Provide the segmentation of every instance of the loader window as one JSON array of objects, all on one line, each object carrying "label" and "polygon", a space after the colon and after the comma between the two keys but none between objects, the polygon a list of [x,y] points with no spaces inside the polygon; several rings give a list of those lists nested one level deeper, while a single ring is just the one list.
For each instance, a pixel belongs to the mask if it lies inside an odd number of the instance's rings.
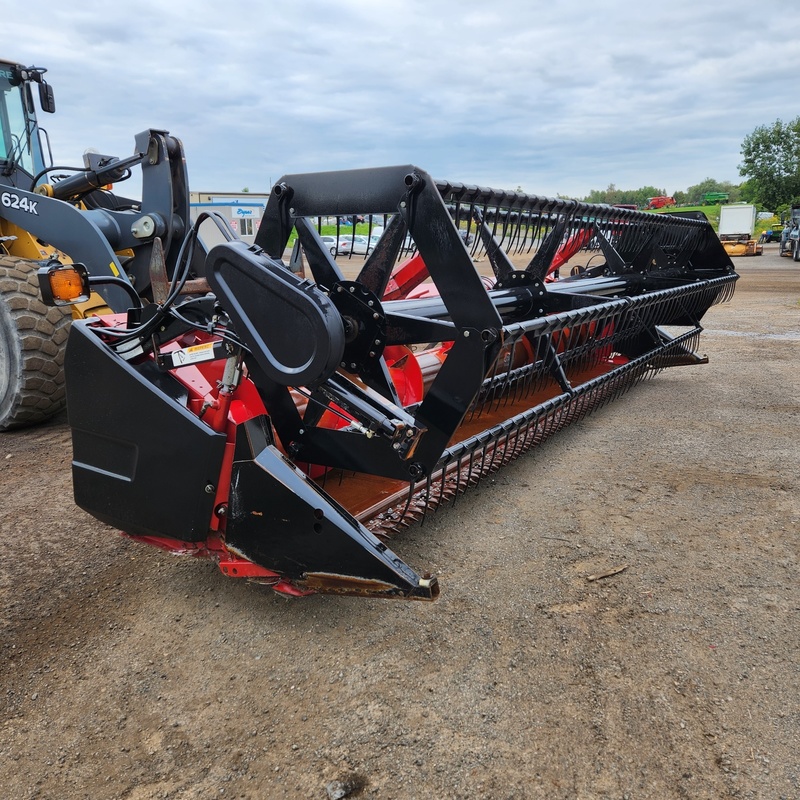
[{"label": "loader window", "polygon": [[29,93],[29,86],[25,84],[12,85],[13,74],[0,64],[0,135],[0,160],[11,161],[31,176],[43,168],[43,163],[34,114],[28,110],[25,100]]}]

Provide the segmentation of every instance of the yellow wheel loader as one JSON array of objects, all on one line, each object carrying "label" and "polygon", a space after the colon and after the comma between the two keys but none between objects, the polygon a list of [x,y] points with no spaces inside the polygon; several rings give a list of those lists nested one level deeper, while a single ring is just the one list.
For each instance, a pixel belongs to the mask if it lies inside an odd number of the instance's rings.
[{"label": "yellow wheel loader", "polygon": [[[181,142],[162,131],[145,131],[136,136],[134,155],[124,159],[87,152],[82,168],[54,166],[51,158],[45,158],[47,139],[37,121],[35,96],[43,112],[55,112],[54,92],[44,77],[46,70],[0,60],[0,431],[37,423],[64,408],[65,394],[63,362],[65,345],[71,318],[128,307],[131,296],[151,292],[150,265],[163,272],[176,258],[189,218],[188,188]],[[68,309],[43,305],[36,273],[44,264],[61,265],[73,262],[84,263],[93,276],[106,276],[115,279]],[[114,194],[103,187],[126,178],[135,166],[142,166],[142,200],[130,200]]]}]

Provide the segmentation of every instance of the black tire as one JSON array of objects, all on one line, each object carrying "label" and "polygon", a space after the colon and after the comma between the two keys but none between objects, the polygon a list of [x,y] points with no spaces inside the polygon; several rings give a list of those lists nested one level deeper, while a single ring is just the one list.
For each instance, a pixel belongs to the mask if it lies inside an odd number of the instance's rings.
[{"label": "black tire", "polygon": [[794,262],[800,262],[800,239],[794,243],[793,251],[792,256]]},{"label": "black tire", "polygon": [[337,253],[337,249],[336,247],[332,247],[331,246],[330,251],[331,256],[336,257]]},{"label": "black tire", "polygon": [[41,302],[36,271],[40,263],[10,256],[0,256],[0,431],[29,426],[41,422],[64,408],[66,401],[64,370],[64,352],[71,319],[70,309],[49,307]]}]

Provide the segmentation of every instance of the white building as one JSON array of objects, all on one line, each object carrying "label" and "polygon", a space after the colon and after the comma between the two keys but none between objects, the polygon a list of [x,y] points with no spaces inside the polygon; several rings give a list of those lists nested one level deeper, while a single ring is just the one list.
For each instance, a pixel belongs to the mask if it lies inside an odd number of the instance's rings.
[{"label": "white building", "polygon": [[[203,212],[217,212],[245,242],[252,243],[258,230],[270,193],[240,192],[190,192],[190,213],[193,224]],[[215,224],[207,220],[200,227],[201,237],[208,248],[226,241]]]}]

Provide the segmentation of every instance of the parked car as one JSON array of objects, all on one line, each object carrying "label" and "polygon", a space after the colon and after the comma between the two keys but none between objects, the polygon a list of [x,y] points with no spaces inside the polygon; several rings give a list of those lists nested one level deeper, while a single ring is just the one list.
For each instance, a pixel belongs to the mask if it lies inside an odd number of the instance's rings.
[{"label": "parked car", "polygon": [[368,241],[365,236],[357,235],[352,237],[346,236],[341,239],[339,246],[339,253],[344,255],[355,254],[366,254],[368,247]]},{"label": "parked car", "polygon": [[373,234],[369,239],[365,236],[361,235],[357,235],[354,237],[342,237],[339,246],[339,253],[347,255],[351,254],[362,255],[369,255],[381,237]]},{"label": "parked car", "polygon": [[343,240],[341,237],[337,244],[337,239],[335,236],[327,235],[322,235],[321,238],[325,246],[334,257],[338,254],[339,250],[339,246]]},{"label": "parked car", "polygon": [[344,216],[338,217],[339,224],[343,226],[353,226],[354,219],[356,224],[360,224],[365,222],[365,217],[362,215],[357,215],[355,216]]}]

